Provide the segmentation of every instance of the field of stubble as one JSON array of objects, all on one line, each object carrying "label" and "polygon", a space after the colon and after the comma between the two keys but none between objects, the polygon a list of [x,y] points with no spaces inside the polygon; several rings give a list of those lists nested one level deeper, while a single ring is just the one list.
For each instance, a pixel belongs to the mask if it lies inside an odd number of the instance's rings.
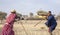
[{"label": "field of stubble", "polygon": [[[15,35],[49,35],[49,33],[48,33],[48,28],[45,26],[45,24],[44,24],[46,22],[45,20],[42,20],[41,23],[40,20],[22,20],[22,21],[15,22],[15,24],[14,24],[14,31],[15,31]],[[60,20],[56,22],[59,24],[57,26],[56,29],[54,30],[53,35],[60,35]],[[3,24],[0,24],[0,32],[3,25]],[[39,23],[35,28],[34,26],[36,23]],[[21,22],[22,22],[23,26],[21,25]],[[23,28],[24,25],[24,28]],[[39,22],[40,22],[40,23]]]}]

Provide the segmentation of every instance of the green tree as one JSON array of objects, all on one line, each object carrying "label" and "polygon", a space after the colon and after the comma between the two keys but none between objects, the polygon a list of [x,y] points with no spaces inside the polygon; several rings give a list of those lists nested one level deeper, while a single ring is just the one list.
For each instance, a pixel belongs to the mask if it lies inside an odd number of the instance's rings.
[{"label": "green tree", "polygon": [[0,20],[5,19],[6,15],[7,15],[7,13],[0,11]]},{"label": "green tree", "polygon": [[38,11],[37,10],[37,15],[47,15],[47,12],[42,10]]},{"label": "green tree", "polygon": [[31,11],[30,13],[30,17],[33,17],[33,13]]},{"label": "green tree", "polygon": [[22,17],[22,14],[18,13],[17,12],[17,16]]},{"label": "green tree", "polygon": [[58,20],[60,20],[60,14],[58,14],[56,18]]},{"label": "green tree", "polygon": [[0,20],[2,24],[2,20],[6,18],[7,13],[0,11]]},{"label": "green tree", "polygon": [[21,18],[19,19],[22,19],[22,14],[21,13],[17,13],[17,16]]}]

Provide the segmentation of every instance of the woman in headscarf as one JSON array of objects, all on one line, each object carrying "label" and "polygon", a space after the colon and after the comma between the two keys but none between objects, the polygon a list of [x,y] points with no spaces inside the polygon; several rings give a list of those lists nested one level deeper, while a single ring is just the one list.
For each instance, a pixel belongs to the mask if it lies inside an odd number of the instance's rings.
[{"label": "woman in headscarf", "polygon": [[54,31],[57,25],[57,23],[54,16],[51,14],[51,10],[50,12],[49,10],[47,18],[47,22],[46,23],[45,22],[46,26],[50,29],[48,30],[51,35],[52,35],[53,29]]},{"label": "woman in headscarf", "polygon": [[14,22],[16,18],[17,18],[21,19],[16,15],[16,11],[14,10],[12,10],[10,15],[6,18],[6,22],[3,27],[2,30],[1,34],[0,35],[15,35],[13,29]]}]

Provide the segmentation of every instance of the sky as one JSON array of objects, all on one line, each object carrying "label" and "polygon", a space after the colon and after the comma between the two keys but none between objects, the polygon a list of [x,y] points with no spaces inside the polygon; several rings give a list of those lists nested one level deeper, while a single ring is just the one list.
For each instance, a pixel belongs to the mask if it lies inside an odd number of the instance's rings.
[{"label": "sky", "polygon": [[50,11],[48,10],[52,11],[52,13],[57,15],[58,14],[60,13],[60,0],[0,0],[0,11],[6,12],[8,15],[12,9],[15,9],[18,13],[22,13],[23,15],[27,15],[31,12],[35,14],[37,14],[35,13],[39,10]]}]

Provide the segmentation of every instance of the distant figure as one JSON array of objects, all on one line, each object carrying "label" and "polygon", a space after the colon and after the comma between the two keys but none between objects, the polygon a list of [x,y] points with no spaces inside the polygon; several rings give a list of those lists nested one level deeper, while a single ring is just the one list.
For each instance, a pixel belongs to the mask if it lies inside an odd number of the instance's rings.
[{"label": "distant figure", "polygon": [[46,23],[45,22],[46,26],[50,29],[48,30],[51,35],[52,35],[53,29],[54,31],[57,25],[57,23],[54,16],[51,14],[51,10],[50,12],[49,10],[47,18],[47,22]]},{"label": "distant figure", "polygon": [[21,18],[17,17],[16,12],[15,10],[12,10],[10,15],[6,18],[6,22],[3,27],[2,30],[1,34],[0,35],[15,35],[13,29],[13,25],[16,18],[20,18],[19,19]]}]

